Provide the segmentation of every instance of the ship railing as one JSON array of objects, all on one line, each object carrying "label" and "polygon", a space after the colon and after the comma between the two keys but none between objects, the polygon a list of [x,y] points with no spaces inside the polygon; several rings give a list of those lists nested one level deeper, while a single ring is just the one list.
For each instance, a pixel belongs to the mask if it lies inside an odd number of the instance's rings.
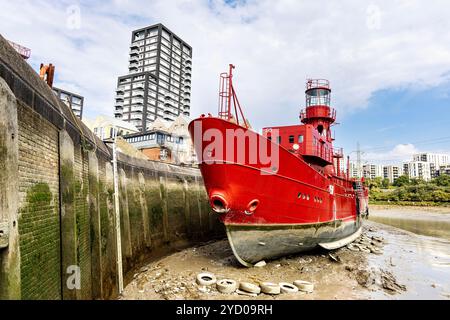
[{"label": "ship railing", "polygon": [[319,109],[314,108],[314,106],[311,106],[301,110],[300,114],[300,118],[303,122],[304,119],[311,118],[328,118],[333,120],[334,121],[336,120],[336,116],[337,112],[334,108],[329,108],[329,110],[324,112],[323,108]]},{"label": "ship railing", "polygon": [[315,144],[308,144],[306,147],[307,153],[306,151],[306,155],[318,157],[323,159],[328,162],[332,163],[333,161],[333,149],[331,148],[326,148],[322,146],[320,145],[322,144],[313,145]]},{"label": "ship railing", "polygon": [[344,157],[343,148],[336,148],[334,149],[333,150],[333,154],[334,158],[342,158]]},{"label": "ship railing", "polygon": [[308,79],[306,84],[306,88],[307,90],[317,88],[325,88],[330,89],[330,84],[329,80],[323,79]]}]

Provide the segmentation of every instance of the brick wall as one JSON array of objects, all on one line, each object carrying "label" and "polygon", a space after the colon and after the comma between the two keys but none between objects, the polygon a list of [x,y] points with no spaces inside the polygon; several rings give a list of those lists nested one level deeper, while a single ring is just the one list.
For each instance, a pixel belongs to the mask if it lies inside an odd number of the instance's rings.
[{"label": "brick wall", "polygon": [[22,299],[61,299],[61,294],[59,205],[59,175],[58,130],[48,122],[25,106],[19,105],[18,115],[19,131],[19,203],[20,217],[19,222],[21,265],[21,285]]}]

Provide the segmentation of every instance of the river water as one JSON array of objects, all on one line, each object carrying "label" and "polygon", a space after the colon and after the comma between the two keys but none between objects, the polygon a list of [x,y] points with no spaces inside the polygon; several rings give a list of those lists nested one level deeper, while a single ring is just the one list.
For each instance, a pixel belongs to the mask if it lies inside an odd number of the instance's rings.
[{"label": "river water", "polygon": [[[435,211],[428,209],[391,208],[393,209],[378,209],[372,210],[369,219],[375,222],[391,226],[408,232],[402,232],[386,234],[390,243],[396,245],[385,245],[385,255],[371,258],[372,265],[389,265],[392,273],[407,286],[407,291],[395,297],[387,297],[379,293],[372,295],[375,298],[422,299],[450,299],[450,209],[439,209]],[[389,261],[382,261],[388,257]]]}]

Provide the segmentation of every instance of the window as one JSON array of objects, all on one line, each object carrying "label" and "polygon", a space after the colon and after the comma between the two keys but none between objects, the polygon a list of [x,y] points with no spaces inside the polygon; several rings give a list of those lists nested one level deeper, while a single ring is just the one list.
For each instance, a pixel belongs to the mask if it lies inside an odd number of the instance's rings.
[{"label": "window", "polygon": [[272,137],[270,135],[268,138],[269,141],[272,141]]},{"label": "window", "polygon": [[277,137],[278,143],[279,144],[281,144],[282,138],[281,140],[281,136],[279,136]]},{"label": "window", "polygon": [[183,144],[183,140],[184,141],[183,137],[179,137],[178,140],[178,144]]},{"label": "window", "polygon": [[304,139],[304,136],[303,135],[299,135],[298,138],[298,142],[299,144],[303,143]]},{"label": "window", "polygon": [[289,143],[294,143],[294,139],[295,139],[293,135],[292,135],[290,136],[289,137]]}]

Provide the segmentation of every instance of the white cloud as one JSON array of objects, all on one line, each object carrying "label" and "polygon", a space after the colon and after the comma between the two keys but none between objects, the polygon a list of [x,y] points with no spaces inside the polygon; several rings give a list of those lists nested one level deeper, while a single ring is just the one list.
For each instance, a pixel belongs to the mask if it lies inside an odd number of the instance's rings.
[{"label": "white cloud", "polygon": [[67,87],[74,88],[86,97],[88,115],[99,113],[112,114],[115,88],[117,77],[127,72],[129,43],[132,29],[155,23],[161,22],[193,46],[193,75],[192,116],[217,110],[218,74],[227,69],[228,62],[236,64],[236,84],[238,95],[247,115],[255,127],[296,122],[300,108],[304,102],[303,93],[305,77],[322,77],[332,80],[335,106],[342,112],[365,107],[374,91],[390,88],[421,88],[439,85],[448,80],[450,68],[450,18],[450,3],[446,1],[375,1],[369,4],[354,0],[340,1],[273,1],[269,0],[238,2],[234,9],[220,1],[168,1],[122,0],[90,2],[81,7],[80,29],[67,28],[67,9],[77,1],[14,1],[0,0],[0,30],[5,37],[30,47],[33,51],[33,64],[37,65],[41,62],[52,62],[56,64],[59,83]]},{"label": "white cloud", "polygon": [[378,164],[386,164],[388,163],[393,164],[397,164],[401,163],[405,161],[412,161],[412,156],[417,153],[421,152],[415,145],[411,144],[399,144],[387,151],[383,151],[387,149],[369,150],[369,149],[361,155],[364,162]]}]

